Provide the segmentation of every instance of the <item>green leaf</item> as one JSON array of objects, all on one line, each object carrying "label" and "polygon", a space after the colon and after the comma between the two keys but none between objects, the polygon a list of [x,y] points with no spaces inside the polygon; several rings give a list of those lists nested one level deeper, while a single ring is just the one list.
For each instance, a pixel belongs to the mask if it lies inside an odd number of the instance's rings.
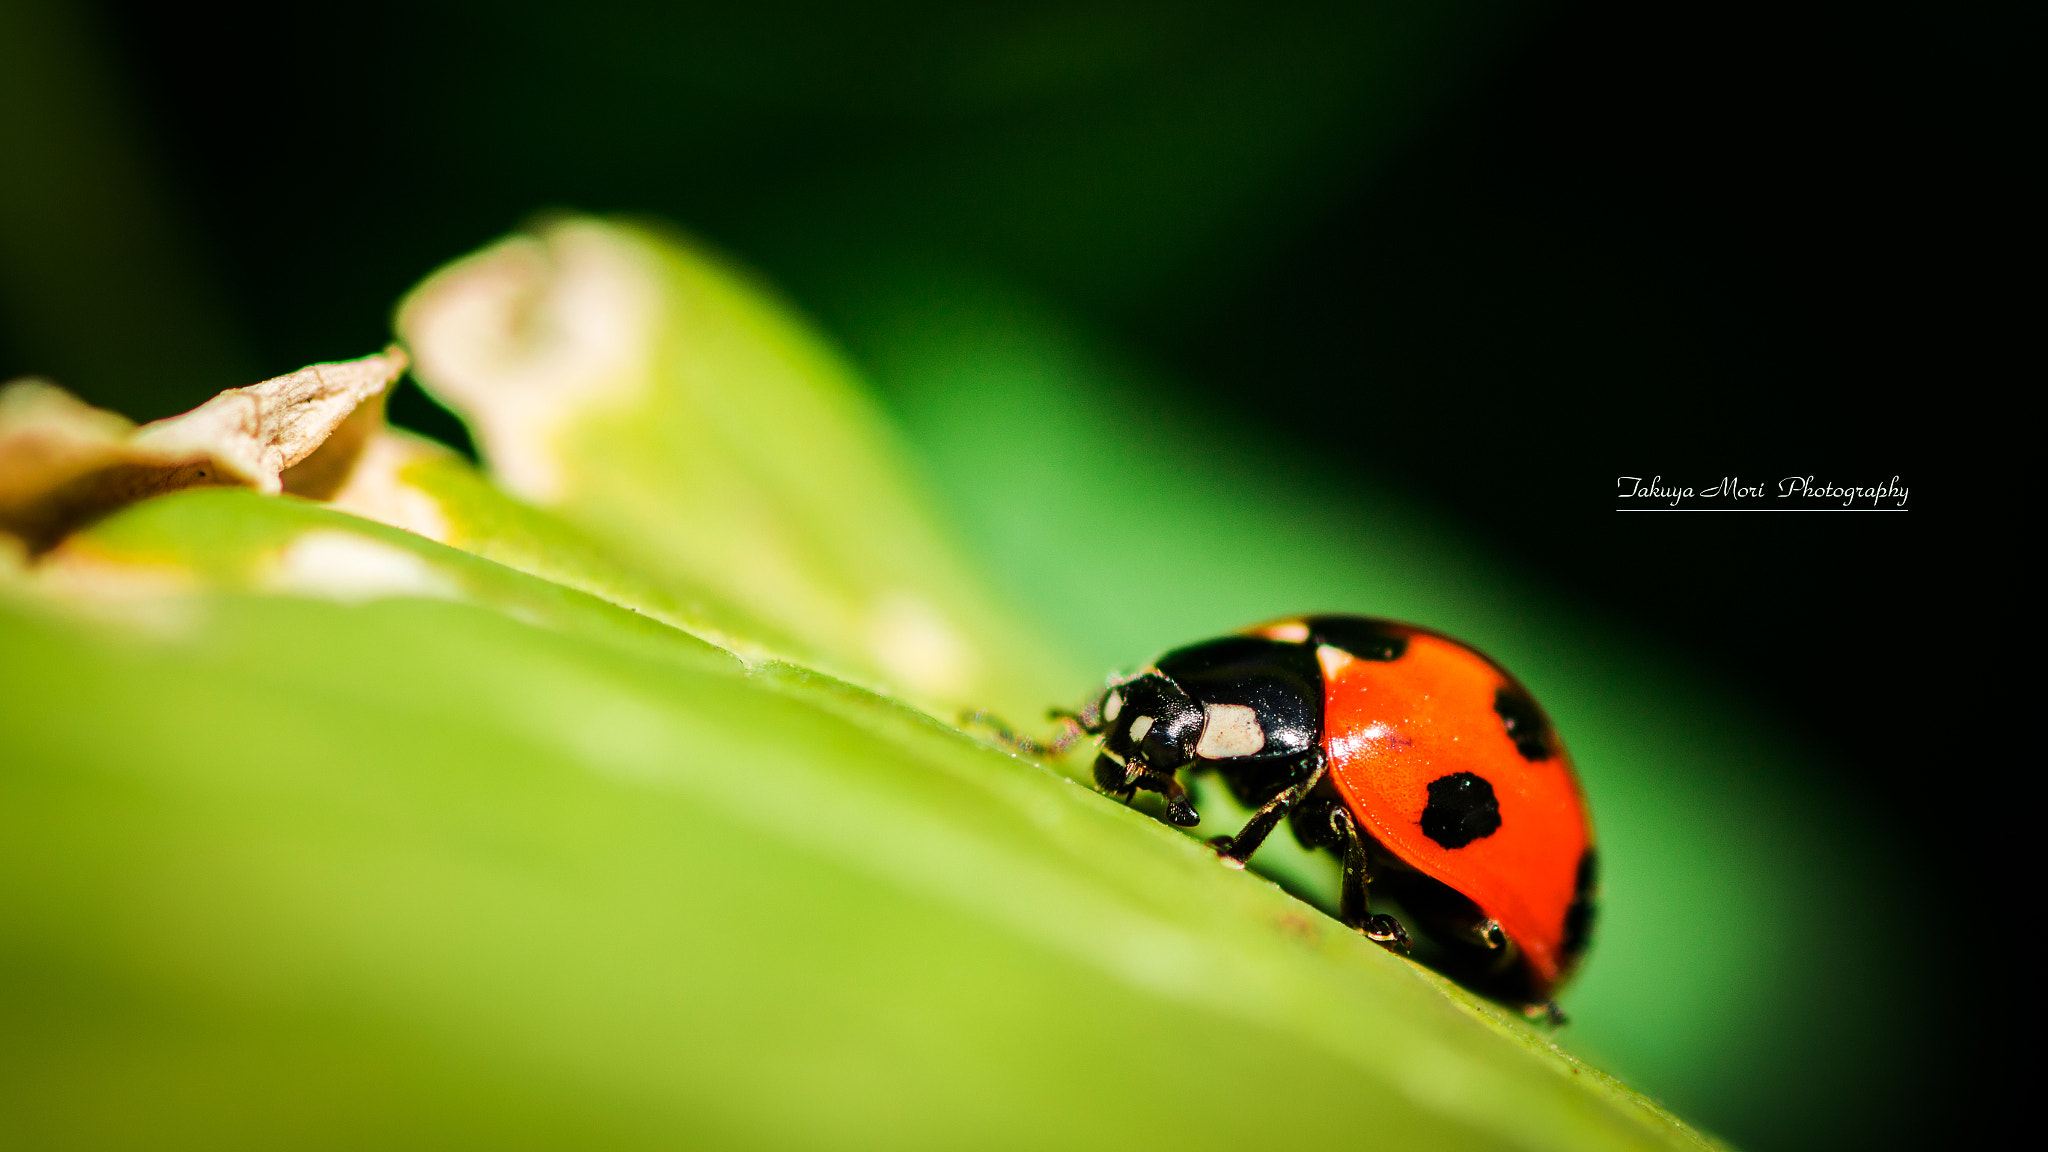
[{"label": "green leaf", "polygon": [[[747,1146],[1141,1146],[1342,1140],[1419,1147],[1644,1148],[1703,1143],[1653,1107],[1432,974],[1385,953],[1256,877],[1222,868],[1199,843],[1037,765],[985,747],[901,705],[794,665],[746,663],[603,602],[399,532],[302,503],[235,491],[192,491],[134,508],[77,541],[75,555],[206,579],[154,595],[162,612],[107,620],[15,595],[0,609],[0,745],[8,748],[0,858],[10,1125],[29,1143],[178,1144],[700,1142]],[[352,533],[369,548],[413,558],[356,583],[292,583],[290,550]]]}]

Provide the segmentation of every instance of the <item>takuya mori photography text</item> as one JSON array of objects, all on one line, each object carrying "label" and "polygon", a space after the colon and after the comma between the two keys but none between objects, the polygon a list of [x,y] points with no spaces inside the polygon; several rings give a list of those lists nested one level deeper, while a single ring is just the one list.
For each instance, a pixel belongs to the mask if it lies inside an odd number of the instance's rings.
[{"label": "takuya mori photography text", "polygon": [[1843,484],[1818,479],[1813,475],[1793,475],[1774,481],[1724,477],[1706,484],[1686,484],[1656,476],[1621,475],[1616,478],[1616,511],[1906,511],[1910,490],[1897,475],[1876,484]]}]

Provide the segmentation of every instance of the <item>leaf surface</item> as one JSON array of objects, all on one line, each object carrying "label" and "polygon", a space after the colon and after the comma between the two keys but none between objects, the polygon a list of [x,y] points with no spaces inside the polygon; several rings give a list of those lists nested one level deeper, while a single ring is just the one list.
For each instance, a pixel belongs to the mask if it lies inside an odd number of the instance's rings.
[{"label": "leaf surface", "polygon": [[[148,627],[11,596],[4,611],[5,907],[14,1099],[5,1111],[47,1138],[89,1115],[107,1140],[168,1146],[227,1133],[255,1145],[325,1130],[336,1143],[693,1139],[743,1146],[1144,1146],[1338,1140],[1420,1147],[1641,1148],[1699,1144],[1670,1118],[1434,976],[1369,944],[1257,877],[1220,867],[1201,844],[1032,763],[983,746],[902,705],[795,665],[748,663],[606,602],[310,503],[204,490],[136,506],[74,544],[106,560],[188,572],[178,624]],[[418,561],[430,589],[295,586],[275,575],[294,546],[348,534]],[[253,1107],[218,1092],[251,1076],[266,1087]]]}]

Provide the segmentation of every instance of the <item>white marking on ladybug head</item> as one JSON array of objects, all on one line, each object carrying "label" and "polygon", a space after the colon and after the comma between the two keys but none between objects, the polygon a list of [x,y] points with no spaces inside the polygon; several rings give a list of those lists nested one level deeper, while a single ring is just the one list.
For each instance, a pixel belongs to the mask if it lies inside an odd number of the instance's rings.
[{"label": "white marking on ladybug head", "polygon": [[1156,719],[1148,715],[1137,717],[1130,726],[1129,732],[1131,741],[1134,745],[1141,742],[1154,725]]},{"label": "white marking on ladybug head", "polygon": [[1263,749],[1267,739],[1251,706],[1226,704],[1206,704],[1205,708],[1206,718],[1204,729],[1195,749],[1196,756],[1208,759],[1222,759],[1255,755]]},{"label": "white marking on ladybug head", "polygon": [[1322,645],[1317,647],[1317,657],[1326,678],[1334,678],[1347,666],[1354,661],[1354,657],[1347,652],[1329,645]]},{"label": "white marking on ladybug head", "polygon": [[1114,722],[1118,717],[1122,709],[1123,701],[1120,692],[1111,692],[1107,697],[1103,706],[1102,715],[1105,721]]},{"label": "white marking on ladybug head", "polygon": [[1296,643],[1306,642],[1310,635],[1308,627],[1304,622],[1292,621],[1271,626],[1262,630],[1263,636],[1273,640]]}]

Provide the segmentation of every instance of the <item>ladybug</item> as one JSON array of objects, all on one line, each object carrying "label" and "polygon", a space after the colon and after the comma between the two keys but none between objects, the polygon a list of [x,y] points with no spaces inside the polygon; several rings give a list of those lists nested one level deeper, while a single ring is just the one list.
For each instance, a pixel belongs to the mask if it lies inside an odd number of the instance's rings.
[{"label": "ladybug", "polygon": [[1133,676],[1113,678],[1097,702],[1068,718],[1101,742],[1093,773],[1099,788],[1129,802],[1140,789],[1160,793],[1170,823],[1192,828],[1200,819],[1178,775],[1212,771],[1252,815],[1238,834],[1212,841],[1225,862],[1242,867],[1284,817],[1303,846],[1330,850],[1343,860],[1340,918],[1370,938],[1405,954],[1411,939],[1400,919],[1370,912],[1368,892],[1391,896],[1426,940],[1429,963],[1480,992],[1561,1022],[1552,997],[1586,950],[1593,918],[1596,859],[1586,805],[1571,763],[1544,713],[1521,685],[1499,665],[1466,644],[1421,627],[1359,616],[1315,615],[1279,621],[1168,652]]}]

